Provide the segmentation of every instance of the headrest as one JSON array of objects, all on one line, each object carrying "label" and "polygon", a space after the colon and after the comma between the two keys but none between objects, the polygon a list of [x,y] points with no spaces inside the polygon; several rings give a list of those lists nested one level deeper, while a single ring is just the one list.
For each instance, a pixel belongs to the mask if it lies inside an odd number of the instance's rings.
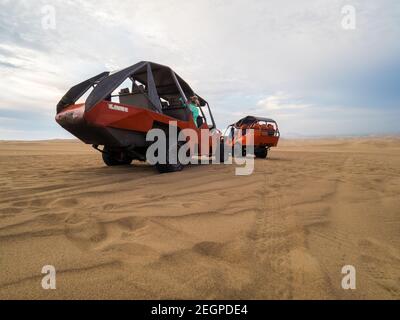
[{"label": "headrest", "polygon": [[145,92],[145,87],[143,85],[139,85],[135,87],[134,87],[132,91],[132,94],[143,93]]},{"label": "headrest", "polygon": [[129,88],[122,88],[119,93],[120,94],[129,94],[130,93]]}]

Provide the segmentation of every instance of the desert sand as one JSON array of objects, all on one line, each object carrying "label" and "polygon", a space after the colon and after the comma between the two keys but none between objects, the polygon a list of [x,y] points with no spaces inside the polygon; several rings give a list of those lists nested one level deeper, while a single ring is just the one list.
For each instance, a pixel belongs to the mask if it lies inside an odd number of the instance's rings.
[{"label": "desert sand", "polygon": [[[178,173],[160,175],[153,167],[137,162],[130,166],[109,168],[104,166],[99,153],[78,141],[0,142],[0,299],[218,299],[400,299],[400,139],[387,137],[311,140],[284,140],[271,152],[268,160],[256,160],[254,173],[249,176],[235,176],[233,165],[193,165]],[[44,290],[41,286],[43,265],[54,265],[57,273],[57,290]],[[356,269],[356,290],[344,290],[341,286],[343,265],[353,265]]]}]

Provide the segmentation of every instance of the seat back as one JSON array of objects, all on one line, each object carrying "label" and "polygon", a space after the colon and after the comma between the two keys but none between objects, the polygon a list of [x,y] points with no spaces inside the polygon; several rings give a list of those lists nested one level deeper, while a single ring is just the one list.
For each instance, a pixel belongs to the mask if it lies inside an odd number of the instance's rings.
[{"label": "seat back", "polygon": [[119,99],[121,104],[130,105],[143,108],[149,109],[153,109],[151,103],[145,94],[139,93],[135,94],[129,94],[120,96]]},{"label": "seat back", "polygon": [[182,107],[178,106],[180,107],[172,107],[164,108],[163,111],[164,114],[173,118],[183,121],[192,121],[193,117],[191,111],[186,107]]},{"label": "seat back", "polygon": [[119,94],[119,101],[121,104],[130,105],[143,108],[149,109],[153,109],[152,105],[146,94],[143,86],[138,86],[133,89],[132,93],[129,93],[129,89],[128,88],[124,89],[121,90]]},{"label": "seat back", "polygon": [[169,104],[169,106],[172,107],[182,107],[182,103],[180,99],[177,97],[170,97],[168,98]]}]

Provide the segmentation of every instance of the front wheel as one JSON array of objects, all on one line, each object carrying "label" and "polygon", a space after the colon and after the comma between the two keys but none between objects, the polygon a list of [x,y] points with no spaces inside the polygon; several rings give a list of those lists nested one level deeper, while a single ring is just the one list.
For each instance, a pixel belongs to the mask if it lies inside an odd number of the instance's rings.
[{"label": "front wheel", "polygon": [[104,163],[108,166],[116,166],[127,165],[131,164],[132,160],[132,158],[128,157],[124,152],[120,151],[114,151],[109,148],[105,147],[102,153],[102,158]]},{"label": "front wheel", "polygon": [[[167,173],[181,171],[184,167],[184,166],[180,161],[178,156],[180,147],[182,146],[182,142],[178,142],[176,146],[176,148],[171,148],[169,153],[167,151],[166,158],[166,162],[165,164],[159,163],[155,164],[156,167],[160,174],[161,173]],[[172,154],[172,152],[176,153],[176,157],[172,157],[176,159],[171,159],[170,155],[170,151]],[[177,150],[172,150],[175,149]]]},{"label": "front wheel", "polygon": [[219,155],[219,159],[220,163],[226,163],[228,161],[229,157],[229,153],[227,148],[225,148],[226,146],[224,142],[222,141],[220,142]]}]

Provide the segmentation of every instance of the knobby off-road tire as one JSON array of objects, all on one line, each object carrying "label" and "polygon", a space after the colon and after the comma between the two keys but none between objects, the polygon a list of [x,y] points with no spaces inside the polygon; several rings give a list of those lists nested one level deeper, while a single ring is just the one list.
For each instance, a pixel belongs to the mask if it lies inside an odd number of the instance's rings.
[{"label": "knobby off-road tire", "polygon": [[183,144],[182,142],[177,142],[176,153],[177,151],[176,159],[176,163],[172,164],[171,162],[170,164],[169,153],[167,149],[166,159],[166,163],[164,164],[158,163],[155,165],[157,169],[160,173],[166,173],[175,172],[183,170],[184,166],[179,160],[179,158],[178,156],[180,148]]},{"label": "knobby off-road tire", "polygon": [[241,157],[246,157],[247,152],[246,150],[246,146],[244,145],[242,145],[238,143],[236,143],[232,148],[232,157],[236,156],[235,155],[235,150],[239,150],[237,151],[236,151],[239,155]]},{"label": "knobby off-road tire", "polygon": [[256,158],[260,158],[264,159],[267,158],[268,152],[268,148],[259,148],[254,150],[254,154]]},{"label": "knobby off-road tire", "polygon": [[225,163],[227,162],[229,158],[229,154],[228,151],[225,155],[225,150],[227,147],[224,142],[222,142],[220,143],[219,158],[219,162],[221,163]]},{"label": "knobby off-road tire", "polygon": [[133,159],[127,156],[127,155],[116,152],[114,152],[105,146],[102,155],[102,156],[104,163],[108,166],[116,166],[127,165],[131,164],[132,160]]}]

